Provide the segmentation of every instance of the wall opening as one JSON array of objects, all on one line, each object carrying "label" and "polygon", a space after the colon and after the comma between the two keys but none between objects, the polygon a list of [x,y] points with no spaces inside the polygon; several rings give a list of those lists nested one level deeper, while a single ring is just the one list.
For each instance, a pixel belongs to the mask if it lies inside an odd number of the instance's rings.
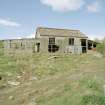
[{"label": "wall opening", "polygon": [[74,38],[69,38],[69,45],[74,45]]},{"label": "wall opening", "polygon": [[37,52],[40,52],[40,43],[36,43],[37,48]]},{"label": "wall opening", "polygon": [[88,50],[92,50],[96,48],[97,44],[96,42],[89,40],[88,41]]},{"label": "wall opening", "polygon": [[48,51],[48,52],[53,53],[57,52],[59,50],[59,46],[55,44],[55,38],[49,38]]},{"label": "wall opening", "polygon": [[81,39],[82,52],[83,53],[87,53],[87,39]]}]

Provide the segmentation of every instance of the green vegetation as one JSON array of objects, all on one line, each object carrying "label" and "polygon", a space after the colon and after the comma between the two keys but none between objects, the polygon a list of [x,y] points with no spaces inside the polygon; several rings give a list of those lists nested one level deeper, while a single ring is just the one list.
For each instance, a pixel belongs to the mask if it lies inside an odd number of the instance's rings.
[{"label": "green vegetation", "polygon": [[0,41],[0,55],[3,55],[3,50],[4,46],[3,41]]},{"label": "green vegetation", "polygon": [[105,56],[105,43],[100,43],[102,44],[98,44],[97,47],[97,51],[101,53]]},{"label": "green vegetation", "polygon": [[3,42],[4,41],[0,41],[0,48],[3,48],[4,47]]},{"label": "green vegetation", "polygon": [[99,52],[105,56],[105,39],[101,40],[101,42],[102,43],[98,44],[96,48],[98,52]]},{"label": "green vegetation", "polygon": [[[105,79],[105,65],[104,67],[105,62],[105,58],[98,57],[95,53],[89,54],[78,55],[60,54],[56,54],[56,55],[36,53],[24,52],[20,51],[22,52],[10,52],[9,54],[3,53],[5,54],[0,55],[0,75],[2,78],[0,81],[0,105],[105,105],[105,95],[104,91]],[[13,82],[18,83],[14,85],[9,82]]]},{"label": "green vegetation", "polygon": [[81,101],[80,105],[105,105],[105,96],[101,96],[91,95],[86,95],[85,97],[84,95]]}]

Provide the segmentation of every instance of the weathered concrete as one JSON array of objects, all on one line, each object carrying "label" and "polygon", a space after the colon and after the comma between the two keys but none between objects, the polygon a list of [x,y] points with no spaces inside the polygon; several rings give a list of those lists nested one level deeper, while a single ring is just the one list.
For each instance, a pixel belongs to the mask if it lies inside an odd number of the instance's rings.
[{"label": "weathered concrete", "polygon": [[[88,37],[84,34],[79,31],[80,30],[75,30],[61,29],[51,28],[47,28],[39,27],[38,29],[37,27],[36,38],[39,38],[40,40],[40,52],[43,52],[48,53],[49,38],[55,38],[55,45],[59,46],[59,50],[55,52],[64,53],[71,53],[76,54],[80,54],[84,51],[82,51],[84,46],[80,45],[82,44],[81,39],[86,39],[86,53],[87,51],[88,46],[87,43]],[[74,38],[74,43],[73,45],[69,45],[69,38]]]}]

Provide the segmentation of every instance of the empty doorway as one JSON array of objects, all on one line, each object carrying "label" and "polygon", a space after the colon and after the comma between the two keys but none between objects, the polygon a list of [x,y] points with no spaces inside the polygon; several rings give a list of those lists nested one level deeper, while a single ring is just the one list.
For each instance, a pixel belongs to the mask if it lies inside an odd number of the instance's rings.
[{"label": "empty doorway", "polygon": [[87,39],[81,39],[82,52],[83,53],[87,53]]},{"label": "empty doorway", "polygon": [[40,43],[36,43],[37,48],[37,52],[40,52]]}]

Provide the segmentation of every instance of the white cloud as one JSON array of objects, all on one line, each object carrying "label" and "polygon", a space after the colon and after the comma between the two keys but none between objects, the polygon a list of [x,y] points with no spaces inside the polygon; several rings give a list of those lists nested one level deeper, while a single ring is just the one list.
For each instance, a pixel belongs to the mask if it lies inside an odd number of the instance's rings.
[{"label": "white cloud", "polygon": [[35,38],[35,33],[33,33],[27,36],[25,37],[28,38]]},{"label": "white cloud", "polygon": [[100,40],[104,38],[105,38],[105,34],[103,33],[99,33],[101,34],[87,34],[88,37],[92,40],[96,39],[96,38]]},{"label": "white cloud", "polygon": [[22,39],[22,37],[18,37],[15,39]]},{"label": "white cloud", "polygon": [[0,25],[5,26],[17,27],[21,25],[20,24],[16,22],[4,19],[0,18]]},{"label": "white cloud", "polygon": [[35,33],[31,33],[33,34],[26,35],[22,35],[18,37],[14,38],[15,39],[26,39],[31,38],[35,38]]},{"label": "white cloud", "polygon": [[35,33],[32,33],[32,34],[21,36],[23,37],[17,37],[17,39],[21,39],[28,38],[35,38]]},{"label": "white cloud", "polygon": [[90,12],[99,12],[100,8],[100,7],[98,2],[95,2],[87,6],[87,10]]},{"label": "white cloud", "polygon": [[55,11],[62,11],[60,12],[64,11],[62,12],[67,11],[75,11],[81,8],[84,4],[84,0],[40,0],[42,4],[46,5],[50,7]]}]

